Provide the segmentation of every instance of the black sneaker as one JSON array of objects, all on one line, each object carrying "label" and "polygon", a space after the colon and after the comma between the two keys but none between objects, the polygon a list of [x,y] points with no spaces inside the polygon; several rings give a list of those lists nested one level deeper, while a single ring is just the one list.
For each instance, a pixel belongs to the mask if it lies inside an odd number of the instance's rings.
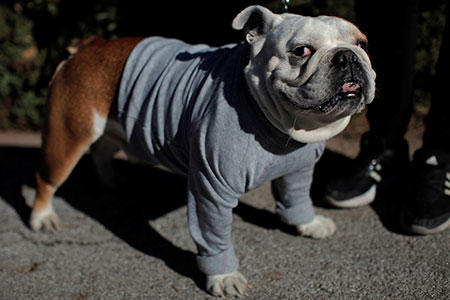
[{"label": "black sneaker", "polygon": [[440,232],[446,229],[450,226],[450,160],[443,155],[422,150],[415,153],[412,165],[410,185],[402,214],[402,224],[405,229],[418,234],[431,234]]},{"label": "black sneaker", "polygon": [[358,207],[370,204],[375,199],[377,186],[386,174],[393,173],[395,169],[404,168],[408,163],[408,146],[406,141],[402,140],[395,149],[387,149],[383,139],[375,136],[370,133],[365,133],[361,140],[361,152],[353,163],[347,170],[343,170],[339,177],[335,178],[328,183],[325,188],[325,201],[336,207],[345,208],[349,208]]}]

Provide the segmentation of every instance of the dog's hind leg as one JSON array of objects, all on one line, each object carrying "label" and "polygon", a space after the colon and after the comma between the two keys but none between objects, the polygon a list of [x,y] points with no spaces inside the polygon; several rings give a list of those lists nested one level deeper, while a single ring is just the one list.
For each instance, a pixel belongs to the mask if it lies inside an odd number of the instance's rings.
[{"label": "dog's hind leg", "polygon": [[36,174],[36,195],[30,221],[30,225],[33,230],[53,230],[59,228],[59,222],[52,206],[52,198],[58,187],[64,183],[81,157],[97,139],[102,136],[107,122],[107,118],[115,108],[113,102],[116,96],[118,84],[123,67],[129,54],[140,39],[118,39],[110,42],[100,38],[89,38],[82,41],[78,48],[72,52],[73,56],[58,68],[52,80],[49,99],[47,106],[47,117],[42,140],[42,158],[40,167]]},{"label": "dog's hind leg", "polygon": [[122,186],[125,181],[117,172],[114,172],[113,163],[114,155],[123,149],[129,160],[133,160],[129,154],[126,139],[126,133],[118,121],[110,120],[106,123],[105,134],[91,146],[91,152],[92,156],[100,182],[106,187],[110,189],[115,189],[118,187]]},{"label": "dog's hind leg", "polygon": [[99,132],[96,132],[99,128],[94,129],[91,124],[94,122],[100,123],[92,116],[90,121],[88,115],[82,123],[65,119],[64,114],[60,115],[56,114],[49,118],[47,127],[43,132],[42,159],[41,165],[36,174],[36,193],[34,205],[30,221],[30,226],[34,231],[43,230],[59,230],[59,224],[58,218],[53,209],[52,203],[52,199],[58,187],[61,186],[68,177],[79,160],[93,142],[98,138]]}]

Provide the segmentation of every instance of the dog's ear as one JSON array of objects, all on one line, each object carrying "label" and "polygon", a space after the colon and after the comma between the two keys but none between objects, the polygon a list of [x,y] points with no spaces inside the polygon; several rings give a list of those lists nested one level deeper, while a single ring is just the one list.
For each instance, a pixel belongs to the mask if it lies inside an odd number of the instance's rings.
[{"label": "dog's ear", "polygon": [[269,10],[261,6],[256,5],[248,7],[238,14],[233,21],[232,24],[233,29],[237,30],[241,30],[245,28],[248,32],[246,36],[247,41],[251,44],[256,41],[262,36],[269,32],[273,27],[281,22],[282,18],[278,15],[273,13]]}]

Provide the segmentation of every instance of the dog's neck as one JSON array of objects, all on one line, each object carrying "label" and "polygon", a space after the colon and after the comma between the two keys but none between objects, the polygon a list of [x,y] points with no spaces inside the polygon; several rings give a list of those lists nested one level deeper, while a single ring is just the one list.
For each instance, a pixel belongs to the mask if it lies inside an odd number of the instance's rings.
[{"label": "dog's neck", "polygon": [[[316,128],[310,129],[304,129],[308,127],[306,126],[302,127],[302,125],[298,124],[294,127],[288,128],[289,136],[298,141],[305,143],[309,143],[323,141],[327,140],[333,137],[343,131],[350,121],[351,117],[348,116],[333,122]],[[293,121],[296,123],[301,123],[302,122],[297,121]],[[300,115],[297,119],[301,119]]]}]

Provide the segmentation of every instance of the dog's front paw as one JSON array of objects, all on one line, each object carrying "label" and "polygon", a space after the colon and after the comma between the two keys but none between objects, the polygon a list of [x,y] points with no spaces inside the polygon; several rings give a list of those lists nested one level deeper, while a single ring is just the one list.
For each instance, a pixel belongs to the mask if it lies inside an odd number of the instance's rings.
[{"label": "dog's front paw", "polygon": [[336,226],[333,220],[329,218],[320,215],[316,215],[312,222],[305,224],[297,225],[297,229],[302,236],[310,237],[316,239],[320,239],[325,238],[332,235],[336,231]]},{"label": "dog's front paw", "polygon": [[51,206],[49,206],[49,207],[41,211],[33,211],[30,218],[30,226],[32,230],[36,232],[41,230],[46,231],[56,231],[60,230],[59,219],[58,217]]},{"label": "dog's front paw", "polygon": [[235,271],[230,273],[218,275],[208,275],[206,281],[206,287],[207,291],[213,295],[218,297],[233,296],[240,298],[244,296],[244,293],[247,288],[247,280],[239,271]]}]

